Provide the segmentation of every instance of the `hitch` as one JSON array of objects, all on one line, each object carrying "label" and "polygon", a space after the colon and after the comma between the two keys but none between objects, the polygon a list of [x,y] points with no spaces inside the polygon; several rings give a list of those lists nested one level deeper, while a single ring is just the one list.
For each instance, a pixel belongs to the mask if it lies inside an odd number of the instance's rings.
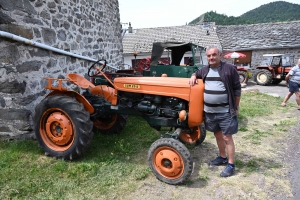
[{"label": "hitch", "polygon": [[181,134],[182,130],[181,128],[177,128],[172,134],[172,128],[169,128],[171,129],[160,137],[162,138],[166,138],[170,137],[174,139],[178,139],[180,134]]}]

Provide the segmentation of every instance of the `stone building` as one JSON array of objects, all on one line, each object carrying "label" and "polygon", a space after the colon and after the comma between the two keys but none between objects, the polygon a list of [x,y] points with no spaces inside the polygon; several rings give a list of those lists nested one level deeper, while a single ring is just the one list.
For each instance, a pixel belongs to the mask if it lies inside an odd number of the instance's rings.
[{"label": "stone building", "polygon": [[247,58],[235,59],[222,59],[225,61],[254,68],[259,65],[263,58],[263,54],[278,53],[294,56],[295,62],[300,58],[300,36],[299,32],[300,28],[300,21],[295,21],[291,22],[285,22],[258,24],[246,25],[238,25],[222,26],[209,22],[203,22],[203,24],[168,27],[148,28],[132,30],[131,34],[128,32],[123,36],[124,62],[130,65],[134,62],[133,52],[136,50],[140,59],[151,55],[152,42],[164,41],[191,42],[204,47],[213,44],[221,44],[225,54],[229,52],[237,51],[246,54]]},{"label": "stone building", "polygon": [[210,44],[216,44],[221,45],[218,36],[216,32],[216,27],[214,23],[210,23],[212,24],[200,25],[171,26],[169,27],[145,28],[141,29],[134,29],[130,26],[126,32],[123,37],[123,45],[124,53],[123,51],[124,59],[124,63],[130,66],[134,65],[135,60],[133,53],[137,52],[138,54],[136,58],[138,63],[140,59],[151,56],[152,44],[155,42],[165,42],[169,41],[182,42],[188,42],[204,47],[208,46]]},{"label": "stone building", "polygon": [[294,21],[290,22],[285,22],[269,23],[246,25],[217,26],[217,33],[223,48],[223,49],[233,51],[238,51],[247,55],[247,58],[235,59],[235,64],[238,59],[240,63],[249,64],[253,68],[257,67],[261,62],[263,58],[262,54],[285,54],[290,56],[294,56],[295,63],[300,57],[300,21]]},{"label": "stone building", "polygon": [[[94,60],[99,58],[104,59],[113,66],[117,66],[123,62],[123,52],[121,40],[121,29],[118,0],[86,0],[84,1],[78,0],[0,0],[0,32],[12,34],[28,39],[32,40],[32,45],[35,42],[43,44],[86,57],[90,58]],[[86,59],[78,58],[51,51],[27,44],[15,41],[0,34],[0,135],[7,135],[12,136],[32,134],[33,127],[32,122],[32,117],[35,107],[45,96],[47,92],[44,88],[45,84],[44,77],[65,78],[67,73],[78,73],[85,76],[88,68],[92,63]]]}]

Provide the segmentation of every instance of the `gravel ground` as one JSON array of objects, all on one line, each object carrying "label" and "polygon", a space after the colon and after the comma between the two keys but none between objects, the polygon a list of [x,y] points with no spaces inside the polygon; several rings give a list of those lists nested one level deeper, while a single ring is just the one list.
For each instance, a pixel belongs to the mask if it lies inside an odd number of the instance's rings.
[{"label": "gravel ground", "polygon": [[[299,136],[300,130],[300,123],[298,120],[298,125],[290,130],[289,133],[289,137],[287,140],[288,144],[289,142],[289,147],[286,152],[286,156],[282,159],[289,164],[290,168],[289,167],[288,177],[291,182],[292,190],[294,197],[290,199],[296,200],[300,200],[300,162],[299,158],[300,152],[300,134]],[[298,117],[300,114],[299,112]]]},{"label": "gravel ground", "polygon": [[[285,197],[284,199],[296,200],[300,200],[300,161],[299,157],[300,153],[300,121],[299,119],[298,125],[290,130],[287,134],[288,136],[286,141],[289,144],[284,157],[282,158],[284,162],[288,163],[289,167],[288,178],[290,180],[292,188],[292,192],[294,196],[293,198],[289,198]],[[256,85],[252,80],[249,80],[247,86],[242,90],[255,89],[260,92],[269,94],[275,96],[279,96],[284,98],[288,92],[288,88],[286,86],[286,82],[284,81],[277,85],[263,86]],[[295,109],[295,115],[300,119],[300,111]],[[295,94],[288,100],[291,102],[295,102]],[[274,199],[283,199],[281,195]]]}]

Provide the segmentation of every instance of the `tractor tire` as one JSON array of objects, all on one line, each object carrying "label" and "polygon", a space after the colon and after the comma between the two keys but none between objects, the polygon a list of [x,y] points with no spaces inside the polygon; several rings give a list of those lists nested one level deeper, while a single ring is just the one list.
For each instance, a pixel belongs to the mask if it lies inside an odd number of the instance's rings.
[{"label": "tractor tire", "polygon": [[114,114],[108,119],[104,119],[106,120],[100,119],[99,119],[93,122],[94,124],[94,129],[93,127],[94,132],[99,132],[103,134],[118,134],[122,132],[127,123],[128,117],[127,115],[118,114]]},{"label": "tractor tire", "polygon": [[190,134],[184,131],[180,134],[179,139],[179,140],[185,144],[194,145],[196,146],[202,144],[206,137],[206,131],[204,123],[203,123],[197,127],[193,128],[193,133]]},{"label": "tractor tire", "polygon": [[246,84],[248,81],[248,73],[244,71],[238,71],[239,76],[240,80],[241,85],[242,84]]},{"label": "tractor tire", "polygon": [[280,79],[272,79],[272,84],[275,85],[281,83],[283,81]]},{"label": "tractor tire", "polygon": [[65,160],[72,160],[79,157],[87,150],[91,143],[93,136],[92,128],[93,124],[90,120],[90,116],[89,112],[85,110],[83,104],[79,103],[75,98],[63,95],[53,95],[46,98],[36,106],[35,111],[34,120],[35,134],[40,147],[45,151],[45,154],[57,158],[61,158]]},{"label": "tractor tire", "polygon": [[254,81],[259,85],[265,86],[271,84],[272,80],[272,76],[271,72],[265,69],[258,69],[260,70],[256,70],[256,72],[254,76]]},{"label": "tractor tire", "polygon": [[179,184],[187,180],[191,174],[193,167],[193,163],[192,158],[189,151],[182,143],[175,139],[171,138],[161,138],[154,142],[151,146],[148,153],[148,163],[153,173],[157,179],[168,184],[174,185]]}]

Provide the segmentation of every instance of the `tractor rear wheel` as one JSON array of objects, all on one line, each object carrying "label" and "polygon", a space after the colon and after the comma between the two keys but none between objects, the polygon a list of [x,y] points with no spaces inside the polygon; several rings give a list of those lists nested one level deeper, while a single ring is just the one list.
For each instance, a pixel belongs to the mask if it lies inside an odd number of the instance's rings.
[{"label": "tractor rear wheel", "polygon": [[243,71],[238,71],[240,82],[242,84],[246,84],[248,81],[248,76],[247,72]]},{"label": "tractor rear wheel", "polygon": [[186,144],[193,145],[200,145],[205,140],[206,136],[206,131],[204,123],[203,122],[200,126],[196,127],[193,128],[193,132],[191,133],[189,133],[185,131],[181,132],[179,138],[180,141]]},{"label": "tractor rear wheel", "polygon": [[186,147],[179,141],[172,138],[161,138],[154,142],[151,146],[148,153],[148,163],[152,171],[156,177],[159,180],[172,185],[181,183],[188,179],[192,172],[193,162],[190,153]]},{"label": "tractor rear wheel", "polygon": [[94,131],[99,132],[103,134],[117,134],[121,133],[127,123],[128,116],[126,115],[118,114],[114,114],[109,117],[110,118],[104,119],[98,119],[92,123],[94,123]]},{"label": "tractor rear wheel", "polygon": [[41,103],[36,106],[34,118],[35,134],[40,147],[45,151],[45,154],[56,158],[60,158],[68,160],[72,160],[82,155],[90,145],[93,137],[92,129],[93,125],[91,121],[89,112],[85,110],[83,104],[79,103],[75,98],[63,95],[54,95],[45,98]]},{"label": "tractor rear wheel", "polygon": [[255,74],[254,77],[254,81],[259,85],[263,85],[263,86],[271,84],[272,80],[272,76],[271,72],[265,69],[258,69]]}]

